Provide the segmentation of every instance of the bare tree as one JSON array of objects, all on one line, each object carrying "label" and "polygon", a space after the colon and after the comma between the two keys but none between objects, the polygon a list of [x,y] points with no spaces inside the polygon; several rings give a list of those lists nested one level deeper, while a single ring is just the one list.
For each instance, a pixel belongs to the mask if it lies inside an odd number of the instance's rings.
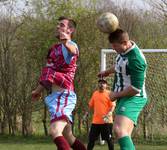
[{"label": "bare tree", "polygon": [[156,19],[158,19],[166,23],[167,17],[167,0],[155,0],[157,1],[153,0],[144,0],[149,3],[149,5],[153,8],[152,11],[154,12]]},{"label": "bare tree", "polygon": [[[0,37],[0,55],[1,59],[0,64],[1,72],[0,70],[0,75],[1,81],[0,79],[1,91],[0,93],[1,97],[1,101],[2,105],[1,106],[1,110],[3,113],[3,118],[2,125],[6,120],[8,123],[8,130],[10,134],[13,132],[13,128],[12,123],[14,118],[13,117],[13,116],[16,112],[16,108],[15,108],[17,105],[15,101],[14,100],[15,98],[14,89],[12,89],[15,84],[15,79],[14,79],[16,74],[14,70],[15,70],[15,64],[14,66],[15,61],[13,56],[12,47],[12,41],[14,40],[14,36],[19,25],[13,23],[11,17],[7,17],[7,18],[1,16],[0,21],[1,19],[1,23],[0,30],[1,30]],[[3,128],[2,131],[3,133]]]},{"label": "bare tree", "polygon": [[[0,121],[1,133],[5,133],[14,134],[17,130],[17,118],[20,114],[22,117],[22,127],[23,135],[26,134],[30,133],[29,126],[31,129],[31,103],[29,103],[28,99],[30,99],[30,95],[27,96],[27,85],[29,78],[29,72],[26,73],[24,69],[22,68],[26,68],[27,71],[30,71],[30,68],[25,61],[27,59],[23,57],[24,53],[24,49],[19,49],[19,46],[17,46],[17,33],[18,29],[22,26],[23,22],[19,19],[17,18],[13,15],[14,11],[13,7],[8,6],[3,9],[1,13],[0,22],[1,22],[0,27],[0,90],[1,88],[0,95],[0,104],[1,102],[0,109]],[[25,110],[23,114],[19,109],[22,104],[22,109]],[[21,54],[23,54],[20,58],[18,56]],[[24,66],[22,65],[26,65],[26,67]]]}]

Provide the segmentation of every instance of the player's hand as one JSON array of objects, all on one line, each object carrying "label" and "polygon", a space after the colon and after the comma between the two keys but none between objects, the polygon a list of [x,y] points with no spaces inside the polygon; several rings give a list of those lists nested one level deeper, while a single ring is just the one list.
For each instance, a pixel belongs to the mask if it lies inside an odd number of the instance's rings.
[{"label": "player's hand", "polygon": [[111,117],[113,114],[112,110],[111,112],[110,110],[107,115],[109,117]]},{"label": "player's hand", "polygon": [[35,89],[33,92],[32,90],[32,101],[38,100],[41,96],[40,92],[39,94]]},{"label": "player's hand", "polygon": [[100,71],[102,72],[99,72],[97,76],[100,78],[104,77],[105,73],[105,71]]},{"label": "player's hand", "polygon": [[71,35],[68,33],[64,32],[60,32],[59,35],[60,40],[65,40],[66,41],[71,39]]},{"label": "player's hand", "polygon": [[103,121],[106,123],[110,123],[110,120],[108,115],[104,115],[103,117]]},{"label": "player's hand", "polygon": [[105,114],[103,117],[103,121],[106,123],[110,123],[112,121],[110,120],[113,114],[112,111],[109,111],[106,116]]},{"label": "player's hand", "polygon": [[100,72],[99,72],[97,76],[100,78],[105,77],[109,75],[106,71],[102,71]]}]

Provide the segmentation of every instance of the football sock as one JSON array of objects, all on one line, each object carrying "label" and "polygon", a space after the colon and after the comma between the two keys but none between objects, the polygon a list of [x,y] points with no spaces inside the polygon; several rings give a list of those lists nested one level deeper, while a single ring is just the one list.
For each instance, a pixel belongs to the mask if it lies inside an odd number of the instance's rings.
[{"label": "football sock", "polygon": [[57,148],[57,150],[70,150],[70,147],[68,143],[64,137],[63,136],[59,136],[54,139],[54,143],[56,144]]},{"label": "football sock", "polygon": [[129,136],[125,136],[121,138],[118,140],[119,146],[120,144],[120,149],[123,150],[135,150],[135,148],[132,140]]},{"label": "football sock", "polygon": [[73,150],[86,150],[86,146],[85,148],[84,144],[82,144],[77,138],[71,147]]}]

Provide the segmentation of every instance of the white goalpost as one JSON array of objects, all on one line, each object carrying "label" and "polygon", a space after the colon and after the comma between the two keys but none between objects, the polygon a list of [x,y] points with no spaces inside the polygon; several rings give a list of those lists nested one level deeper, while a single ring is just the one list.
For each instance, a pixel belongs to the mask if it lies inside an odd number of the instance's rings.
[{"label": "white goalpost", "polygon": [[[146,91],[148,96],[149,102],[142,113],[142,114],[139,120],[139,126],[143,126],[143,122],[145,122],[146,127],[147,125],[147,130],[148,134],[153,137],[157,135],[158,134],[164,135],[166,133],[167,129],[167,49],[141,49],[145,55],[148,66],[147,68],[146,83]],[[100,70],[103,71],[110,68],[115,62],[115,59],[117,55],[115,51],[111,49],[102,49],[101,52],[101,59]],[[113,80],[113,76],[111,76],[107,78],[112,88]],[[142,128],[137,129],[142,131]]]},{"label": "white goalpost", "polygon": [[[107,56],[106,58],[107,54],[113,54],[111,53],[116,54],[116,52],[112,49],[102,49],[101,52],[101,62],[100,67],[101,65],[100,70],[102,71],[106,69],[106,60]],[[140,49],[144,52],[142,53],[162,53],[160,54],[164,53],[167,53],[167,49]]]}]

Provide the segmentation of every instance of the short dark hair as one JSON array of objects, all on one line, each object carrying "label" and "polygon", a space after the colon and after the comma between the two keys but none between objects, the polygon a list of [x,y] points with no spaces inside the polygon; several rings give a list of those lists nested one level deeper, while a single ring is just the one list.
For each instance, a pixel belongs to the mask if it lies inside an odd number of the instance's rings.
[{"label": "short dark hair", "polygon": [[73,19],[63,16],[62,16],[58,18],[58,21],[64,20],[68,20],[69,22],[69,27],[72,28],[76,29],[77,24],[76,23]]},{"label": "short dark hair", "polygon": [[128,41],[129,40],[129,36],[127,32],[122,29],[118,28],[120,29],[118,29],[115,31],[109,34],[108,39],[110,43],[121,43],[125,41]]}]

